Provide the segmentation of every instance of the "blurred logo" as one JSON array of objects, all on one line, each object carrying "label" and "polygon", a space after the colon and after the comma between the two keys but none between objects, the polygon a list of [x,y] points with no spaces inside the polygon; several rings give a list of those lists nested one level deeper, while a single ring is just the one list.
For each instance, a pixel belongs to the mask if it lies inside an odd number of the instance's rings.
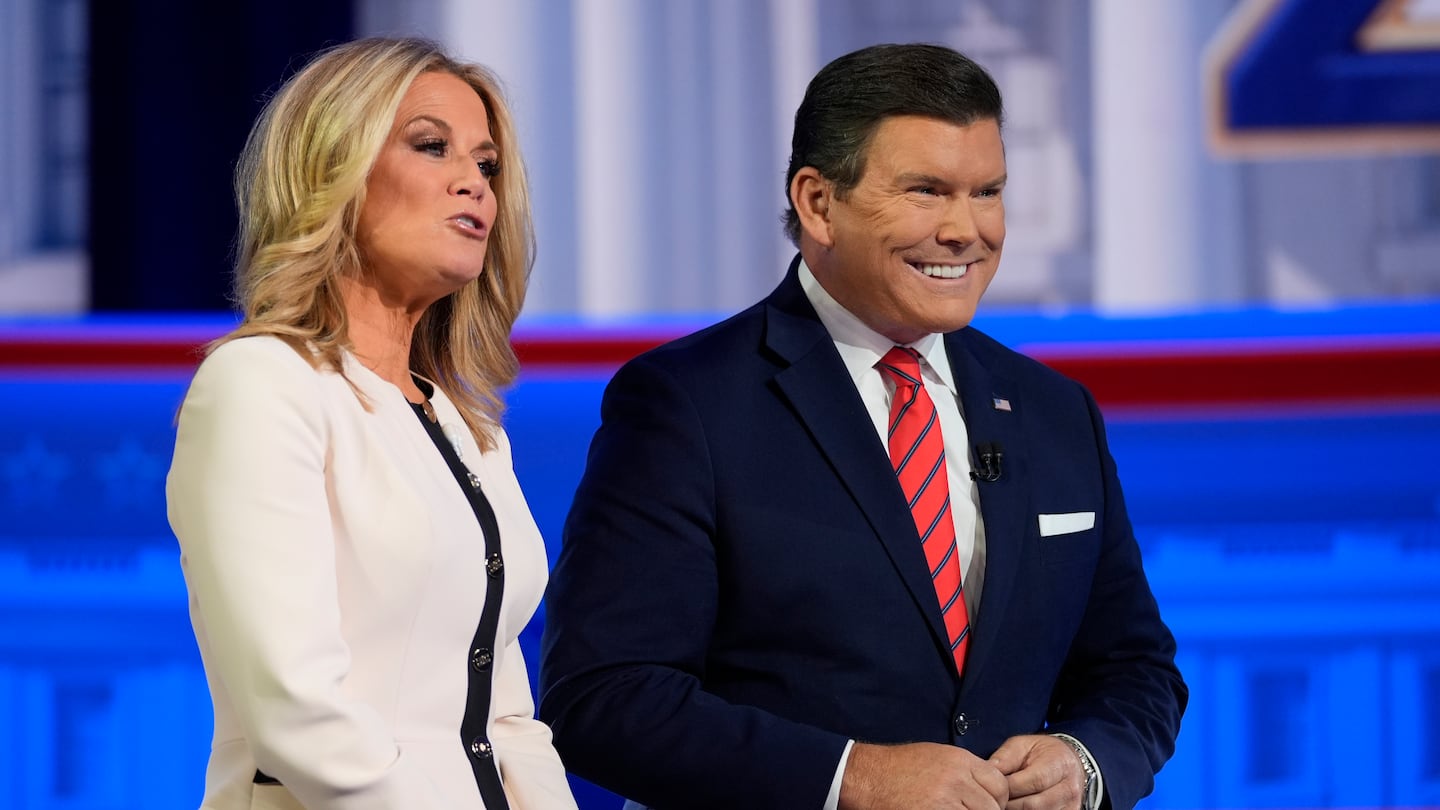
[{"label": "blurred logo", "polygon": [[1440,152],[1440,0],[1243,0],[1208,47],[1204,67],[1211,148],[1221,154],[1245,156],[1305,155],[1320,152]]}]

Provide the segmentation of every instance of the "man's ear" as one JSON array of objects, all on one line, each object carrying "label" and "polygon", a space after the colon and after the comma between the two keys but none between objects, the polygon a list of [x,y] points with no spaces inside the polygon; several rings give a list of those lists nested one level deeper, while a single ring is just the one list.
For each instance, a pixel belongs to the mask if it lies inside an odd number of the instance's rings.
[{"label": "man's ear", "polygon": [[834,200],[834,186],[813,167],[807,166],[798,170],[791,181],[789,189],[790,200],[796,211],[802,233],[821,246],[831,248],[834,243],[831,219],[831,207]]}]

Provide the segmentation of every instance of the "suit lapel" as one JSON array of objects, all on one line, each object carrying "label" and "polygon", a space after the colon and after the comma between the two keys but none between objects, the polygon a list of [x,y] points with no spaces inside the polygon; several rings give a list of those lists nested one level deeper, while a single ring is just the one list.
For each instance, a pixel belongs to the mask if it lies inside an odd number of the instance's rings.
[{"label": "suit lapel", "polygon": [[930,627],[937,644],[948,650],[944,627],[920,543],[902,491],[864,405],[832,340],[804,295],[792,264],[790,273],[766,303],[766,346],[787,365],[773,377],[779,394],[789,402],[849,493],[860,507]]},{"label": "suit lapel", "polygon": [[1019,570],[1026,531],[1026,462],[1022,428],[1023,406],[1013,382],[985,367],[968,347],[964,330],[946,336],[947,353],[956,377],[971,447],[984,443],[999,444],[1003,449],[1002,475],[996,482],[977,482],[985,535],[985,570],[984,587],[966,663],[967,676],[974,676],[995,656],[1000,642],[1005,610],[1014,589]]}]

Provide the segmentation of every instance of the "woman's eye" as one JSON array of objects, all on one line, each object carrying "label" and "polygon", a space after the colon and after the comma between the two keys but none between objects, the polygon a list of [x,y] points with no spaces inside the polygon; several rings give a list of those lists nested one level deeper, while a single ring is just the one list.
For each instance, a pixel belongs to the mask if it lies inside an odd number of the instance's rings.
[{"label": "woman's eye", "polygon": [[423,152],[437,157],[441,157],[445,156],[447,150],[448,144],[444,139],[432,139],[417,143],[415,147],[416,151]]},{"label": "woman's eye", "polygon": [[494,159],[487,159],[476,162],[483,177],[490,179],[494,179],[500,172],[500,166],[498,161]]}]

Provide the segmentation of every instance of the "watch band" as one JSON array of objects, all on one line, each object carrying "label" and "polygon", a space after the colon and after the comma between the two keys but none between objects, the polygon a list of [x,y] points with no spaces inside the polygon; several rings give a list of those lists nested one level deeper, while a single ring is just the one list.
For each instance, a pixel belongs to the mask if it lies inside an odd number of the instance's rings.
[{"label": "watch band", "polygon": [[1081,810],[1097,810],[1095,792],[1097,777],[1096,767],[1088,753],[1078,741],[1066,735],[1055,735],[1072,748],[1081,764],[1084,776],[1081,800]]}]

